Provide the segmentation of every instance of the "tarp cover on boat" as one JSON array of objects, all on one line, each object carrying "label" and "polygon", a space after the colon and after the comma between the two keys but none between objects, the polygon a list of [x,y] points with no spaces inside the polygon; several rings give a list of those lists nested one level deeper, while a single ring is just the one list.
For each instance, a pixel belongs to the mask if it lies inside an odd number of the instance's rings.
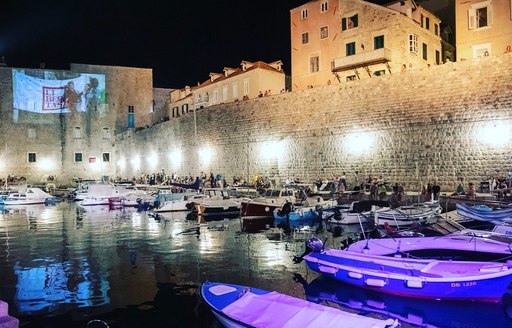
[{"label": "tarp cover on boat", "polygon": [[503,221],[505,222],[512,221],[512,208],[506,208],[488,211],[489,210],[482,210],[468,205],[463,203],[456,203],[457,214],[463,217],[481,221]]},{"label": "tarp cover on boat", "polygon": [[224,314],[234,319],[254,327],[274,327],[278,328],[315,327],[323,328],[330,327],[351,327],[355,328],[372,327],[398,327],[398,322],[391,319],[383,320],[361,316],[356,314],[317,304],[311,302],[275,292],[262,295],[257,295],[247,291],[243,296],[223,309]]}]

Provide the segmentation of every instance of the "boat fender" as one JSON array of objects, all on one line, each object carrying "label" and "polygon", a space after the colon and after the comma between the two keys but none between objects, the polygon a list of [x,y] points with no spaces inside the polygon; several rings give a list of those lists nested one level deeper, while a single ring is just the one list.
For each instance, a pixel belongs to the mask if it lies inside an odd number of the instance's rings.
[{"label": "boat fender", "polygon": [[421,280],[407,280],[406,282],[406,286],[410,288],[423,288],[423,285]]},{"label": "boat fender", "polygon": [[369,278],[367,280],[366,278],[365,284],[369,286],[376,287],[383,287],[387,284],[386,283],[384,280]]},{"label": "boat fender", "polygon": [[330,274],[335,275],[338,270],[338,269],[331,267],[330,267],[319,265],[318,268],[320,272]]}]

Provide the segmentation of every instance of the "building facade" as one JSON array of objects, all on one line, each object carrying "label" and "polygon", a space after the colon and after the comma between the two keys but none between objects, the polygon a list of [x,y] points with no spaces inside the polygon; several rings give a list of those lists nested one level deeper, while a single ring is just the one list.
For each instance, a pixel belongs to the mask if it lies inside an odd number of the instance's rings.
[{"label": "building facade", "polygon": [[442,63],[442,51],[440,19],[412,1],[399,1],[393,2],[384,7],[369,2],[358,0],[315,0],[290,10],[292,90],[299,90],[316,86],[343,82],[401,72],[405,70],[416,69]]},{"label": "building facade", "polygon": [[233,68],[225,67],[222,73],[210,73],[208,80],[194,87],[187,86],[182,89],[171,92],[171,117],[178,117],[194,110],[200,109],[219,104],[241,101],[255,98],[261,95],[277,94],[285,91],[285,75],[283,70],[281,61],[276,61],[268,64],[261,61],[254,62],[242,61],[240,68]]},{"label": "building facade", "polygon": [[484,1],[478,0],[455,0],[456,20],[456,43],[457,61],[462,60],[466,60],[503,53],[512,52],[512,0],[488,0]]},{"label": "building facade", "polygon": [[28,182],[39,182],[42,178],[52,176],[55,183],[69,183],[74,177],[97,179],[103,176],[114,177],[116,170],[116,139],[125,137],[135,130],[150,126],[153,113],[152,88],[152,69],[75,64],[71,64],[70,70],[54,70],[0,67],[0,138],[3,142],[0,148],[1,159],[0,168],[0,178],[9,177],[22,177]]}]

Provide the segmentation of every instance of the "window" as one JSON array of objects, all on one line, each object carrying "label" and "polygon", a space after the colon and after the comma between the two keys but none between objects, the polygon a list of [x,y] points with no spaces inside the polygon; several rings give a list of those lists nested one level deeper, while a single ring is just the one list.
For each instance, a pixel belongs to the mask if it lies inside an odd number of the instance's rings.
[{"label": "window", "polygon": [[476,29],[486,27],[491,25],[491,17],[492,19],[491,10],[491,1],[485,1],[480,3],[474,4],[471,7],[468,12],[468,19],[469,29]]},{"label": "window", "polygon": [[128,106],[128,112],[129,114],[133,114],[134,112],[134,106]]},{"label": "window", "polygon": [[385,70],[378,70],[374,72],[373,75],[376,76],[380,76],[385,75]]},{"label": "window", "polygon": [[308,16],[308,10],[305,8],[301,10],[301,17],[302,19],[306,19]]},{"label": "window", "polygon": [[384,48],[384,37],[385,36],[382,35],[374,37],[374,49],[379,49]]},{"label": "window", "polygon": [[76,140],[77,139],[81,138],[81,128],[79,127],[75,127],[73,131],[73,136]]},{"label": "window", "polygon": [[310,58],[310,73],[314,73],[319,71],[319,57],[317,56],[315,56]]},{"label": "window", "polygon": [[430,19],[429,17],[425,17],[425,29],[429,30],[430,28]]},{"label": "window", "polygon": [[328,37],[328,27],[326,26],[320,28],[320,39],[324,39]]},{"label": "window", "polygon": [[427,55],[427,44],[423,43],[422,46],[422,56],[424,60],[427,60],[428,56]]},{"label": "window", "polygon": [[135,126],[134,106],[128,106],[128,118],[127,127],[130,128],[134,128]]},{"label": "window", "polygon": [[328,10],[328,3],[327,1],[323,1],[320,6],[321,6],[320,10],[323,14],[323,12],[327,12]]},{"label": "window", "polygon": [[233,83],[232,85],[232,89],[233,97],[234,99],[238,99],[238,85],[237,83]]},{"label": "window", "polygon": [[435,56],[436,64],[439,65],[440,63],[440,53],[437,49],[435,52]]},{"label": "window", "polygon": [[246,78],[243,82],[244,91],[244,95],[248,96],[249,94],[249,80],[247,79]]},{"label": "window", "polygon": [[179,107],[173,107],[172,113],[172,117],[177,117],[181,116],[179,114]]},{"label": "window", "polygon": [[216,90],[214,90],[213,95],[213,103],[216,104],[219,102],[219,92],[216,88]]},{"label": "window", "polygon": [[356,53],[356,49],[355,51],[356,45],[355,47],[355,42],[351,42],[346,44],[346,56],[347,56],[355,55]]},{"label": "window", "polygon": [[350,17],[346,17],[342,18],[342,31],[346,31],[345,30],[354,28],[358,27],[358,16],[357,14],[355,15]]},{"label": "window", "polygon": [[306,44],[309,43],[309,36],[307,32],[306,33],[302,33],[302,44]]},{"label": "window", "polygon": [[74,161],[77,162],[81,162],[83,161],[82,154],[83,153],[75,153],[74,156]]},{"label": "window", "polygon": [[28,138],[33,139],[35,139],[37,136],[36,129],[32,128],[29,128],[28,131]]},{"label": "window", "polygon": [[434,24],[434,34],[437,36],[439,36],[439,26],[438,24]]},{"label": "window", "polygon": [[356,75],[350,75],[346,77],[346,81],[348,82],[351,81],[355,81],[357,79]]},{"label": "window", "polygon": [[189,105],[187,104],[183,104],[182,106],[182,110],[181,114],[187,114],[189,111]]},{"label": "window", "polygon": [[418,50],[418,39],[417,35],[413,34],[410,34],[409,37],[409,52],[412,53],[417,54]]},{"label": "window", "polygon": [[225,102],[227,101],[228,97],[228,86],[226,85],[224,85],[222,91],[222,101]]},{"label": "window", "polygon": [[103,128],[102,131],[102,138],[105,139],[109,139],[111,138],[110,129],[108,128]]},{"label": "window", "polygon": [[420,14],[420,27],[423,28],[424,26],[424,15],[422,14]]},{"label": "window", "polygon": [[110,162],[110,153],[106,152],[104,153],[102,153],[102,161],[105,162]]},{"label": "window", "polygon": [[28,155],[28,162],[31,163],[35,163],[36,161],[36,153],[33,152],[29,152]]}]

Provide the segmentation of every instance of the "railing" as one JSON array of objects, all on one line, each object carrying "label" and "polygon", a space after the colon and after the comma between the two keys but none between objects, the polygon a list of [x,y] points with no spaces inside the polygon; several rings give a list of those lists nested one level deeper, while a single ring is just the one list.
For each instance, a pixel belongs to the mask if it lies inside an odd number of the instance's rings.
[{"label": "railing", "polygon": [[387,62],[391,60],[391,50],[386,48],[378,49],[344,57],[336,58],[334,60],[331,64],[331,68],[333,72],[346,70],[349,69],[361,67],[369,65]]}]

